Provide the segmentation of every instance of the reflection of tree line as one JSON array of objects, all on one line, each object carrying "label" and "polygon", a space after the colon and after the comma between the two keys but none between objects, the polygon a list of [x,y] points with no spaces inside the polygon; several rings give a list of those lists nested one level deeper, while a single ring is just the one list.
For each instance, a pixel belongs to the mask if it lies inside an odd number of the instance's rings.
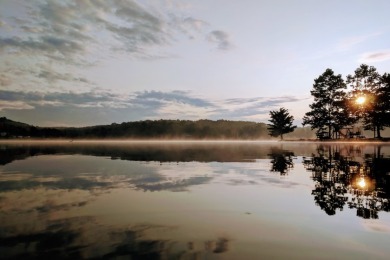
[{"label": "reflection of tree line", "polygon": [[344,150],[339,147],[329,146],[319,146],[316,153],[310,158],[304,158],[303,163],[306,169],[312,172],[312,178],[315,183],[315,188],[312,192],[316,204],[329,215],[335,215],[337,210],[342,210],[346,204],[349,208],[357,210],[357,216],[364,218],[378,218],[378,212],[383,211],[390,211],[389,205],[390,193],[390,177],[388,174],[390,171],[390,158],[384,158],[380,151],[380,145],[377,149],[374,154],[363,154],[359,148],[348,147]]},{"label": "reflection of tree line", "polygon": [[43,155],[68,154],[77,154],[90,155],[102,157],[108,157],[112,159],[117,159],[133,161],[147,161],[170,162],[189,162],[193,161],[202,162],[246,162],[257,159],[267,158],[267,154],[272,147],[270,146],[242,145],[238,144],[226,145],[201,144],[197,145],[192,144],[184,145],[141,145],[134,144],[132,145],[119,145],[79,144],[76,142],[63,145],[8,145],[0,147],[0,165],[5,165],[15,160],[22,160],[32,156]]}]

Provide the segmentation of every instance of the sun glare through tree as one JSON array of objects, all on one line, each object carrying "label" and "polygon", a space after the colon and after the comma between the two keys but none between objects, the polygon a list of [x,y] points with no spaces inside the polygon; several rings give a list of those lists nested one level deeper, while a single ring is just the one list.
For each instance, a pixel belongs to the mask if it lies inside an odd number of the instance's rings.
[{"label": "sun glare through tree", "polygon": [[366,98],[363,96],[361,96],[356,99],[356,104],[361,105],[362,105],[366,102]]}]

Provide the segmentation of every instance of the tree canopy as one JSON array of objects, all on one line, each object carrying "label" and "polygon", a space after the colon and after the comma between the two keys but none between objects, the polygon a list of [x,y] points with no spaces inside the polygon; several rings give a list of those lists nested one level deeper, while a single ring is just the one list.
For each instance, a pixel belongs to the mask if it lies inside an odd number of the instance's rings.
[{"label": "tree canopy", "polygon": [[346,101],[346,85],[341,75],[335,75],[333,71],[328,68],[324,73],[314,80],[313,89],[311,90],[311,94],[314,98],[314,102],[309,105],[311,111],[307,112],[303,119],[303,125],[311,125],[311,129],[317,129],[319,133],[327,128],[329,137],[331,137],[332,133],[336,133],[343,127],[352,123],[353,123],[352,118],[348,116],[348,110],[345,105]]},{"label": "tree canopy", "polygon": [[270,115],[271,119],[269,120],[270,124],[268,124],[268,128],[270,136],[276,137],[280,136],[281,140],[283,140],[283,135],[287,133],[292,132],[297,127],[293,125],[293,120],[294,120],[293,116],[289,114],[288,110],[282,107],[278,110],[272,111],[270,111]]},{"label": "tree canopy", "polygon": [[[314,101],[310,106],[310,111],[306,113],[303,119],[303,125],[310,125],[312,129],[317,129],[317,134],[322,133],[327,129],[329,138],[333,137],[338,135],[343,127],[350,126],[360,121],[366,130],[373,130],[377,137],[381,138],[381,130],[390,125],[390,78],[389,74],[380,75],[377,71],[375,67],[363,64],[355,70],[354,75],[348,75],[345,83],[340,73],[336,76],[332,69],[327,69],[324,73],[314,80],[313,88],[310,93],[314,97]],[[346,92],[348,86],[350,91]]]}]

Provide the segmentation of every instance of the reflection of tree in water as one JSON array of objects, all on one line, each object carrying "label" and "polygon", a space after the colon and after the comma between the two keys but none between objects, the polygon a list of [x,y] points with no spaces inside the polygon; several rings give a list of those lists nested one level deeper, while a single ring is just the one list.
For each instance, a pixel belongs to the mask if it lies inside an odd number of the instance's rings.
[{"label": "reflection of tree in water", "polygon": [[282,175],[286,175],[290,169],[294,168],[293,160],[294,154],[293,152],[281,149],[271,149],[271,154],[270,152],[269,156],[271,159],[271,171],[275,172],[279,172]]},{"label": "reflection of tree in water", "polygon": [[312,192],[316,204],[329,215],[335,215],[337,210],[342,211],[346,203],[349,208],[357,210],[357,216],[364,218],[378,218],[378,211],[389,211],[389,202],[390,196],[389,187],[390,181],[389,177],[390,167],[390,158],[385,158],[380,153],[380,146],[375,153],[362,155],[361,150],[356,149],[352,146],[341,149],[334,146],[319,146],[316,153],[310,158],[304,158],[303,165],[312,172],[312,178],[315,183],[315,188]]},{"label": "reflection of tree in water", "polygon": [[84,144],[86,143],[70,142],[72,143],[52,144],[46,144],[42,145],[36,144],[26,144],[4,145],[0,146],[0,165],[5,165],[17,160],[23,160],[34,156],[63,154],[72,155],[76,154],[89,155],[100,157],[111,158],[112,160],[145,161],[170,162],[190,162],[194,161],[203,162],[244,162],[253,161],[260,158],[266,158],[269,150],[272,145],[264,146],[260,149],[256,146],[228,143],[223,144],[201,143],[196,144],[192,143],[179,142],[175,144],[163,143],[159,144],[137,143],[120,144],[108,142],[104,144],[94,143]]}]

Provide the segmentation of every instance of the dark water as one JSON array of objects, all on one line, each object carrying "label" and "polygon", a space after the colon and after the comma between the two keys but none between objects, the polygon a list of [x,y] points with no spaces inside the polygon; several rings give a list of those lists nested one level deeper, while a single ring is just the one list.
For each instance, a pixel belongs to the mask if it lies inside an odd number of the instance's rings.
[{"label": "dark water", "polygon": [[168,259],[267,259],[271,258],[306,259],[388,259],[390,251],[390,145],[353,143],[346,144],[233,142],[226,143],[156,142],[152,143],[132,142],[94,143],[69,142],[47,143],[4,143],[0,144],[0,258],[45,258]]}]

